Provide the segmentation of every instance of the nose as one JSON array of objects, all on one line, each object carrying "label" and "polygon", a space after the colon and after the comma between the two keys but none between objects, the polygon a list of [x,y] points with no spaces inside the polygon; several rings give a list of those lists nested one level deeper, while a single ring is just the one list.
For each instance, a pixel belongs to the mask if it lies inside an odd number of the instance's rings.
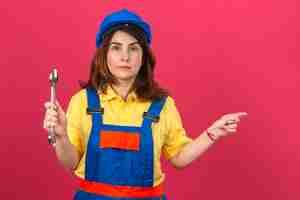
[{"label": "nose", "polygon": [[121,58],[123,62],[124,61],[128,62],[129,60],[130,54],[129,56],[129,51],[126,49],[125,48],[122,52]]}]

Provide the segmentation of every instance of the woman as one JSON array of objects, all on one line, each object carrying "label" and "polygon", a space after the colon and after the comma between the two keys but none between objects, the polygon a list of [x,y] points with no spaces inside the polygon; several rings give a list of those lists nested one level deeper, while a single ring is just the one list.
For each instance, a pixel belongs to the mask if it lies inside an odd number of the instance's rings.
[{"label": "woman", "polygon": [[165,199],[163,186],[164,176],[160,167],[160,157],[161,153],[177,168],[184,168],[201,155],[220,138],[236,131],[238,120],[248,113],[236,113],[224,115],[194,140],[187,137],[173,99],[153,79],[155,60],[149,46],[151,42],[151,33],[150,26],[137,15],[127,10],[121,10],[107,16],[103,21],[97,36],[96,44],[97,48],[91,67],[90,77],[88,83],[84,85],[82,89],[72,97],[66,115],[57,101],[55,105],[49,102],[45,103],[46,111],[44,122],[44,129],[54,128],[56,137],[55,151],[60,162],[67,168],[73,171],[80,179],[80,187],[75,196],[76,200],[88,200],[92,199],[107,200],[123,199],[130,200],[154,200]]}]

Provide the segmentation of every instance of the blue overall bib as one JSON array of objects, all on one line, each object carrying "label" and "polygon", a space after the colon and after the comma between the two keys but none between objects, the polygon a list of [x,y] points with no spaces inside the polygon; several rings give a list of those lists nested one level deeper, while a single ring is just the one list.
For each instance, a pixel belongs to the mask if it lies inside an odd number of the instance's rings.
[{"label": "blue overall bib", "polygon": [[[88,104],[87,110],[92,116],[92,126],[87,148],[85,168],[85,180],[92,183],[99,184],[115,188],[122,187],[138,188],[142,190],[145,188],[151,189],[153,187],[154,179],[154,162],[154,150],[151,124],[158,121],[160,113],[165,103],[166,98],[153,101],[150,107],[146,113],[144,113],[143,122],[141,127],[113,125],[103,124],[103,114],[98,94],[95,89],[86,88]],[[140,197],[124,196],[117,196],[90,192],[80,188],[76,193],[74,199],[77,200],[159,200],[166,199],[162,193],[160,196],[144,196]],[[101,147],[101,138],[114,136],[114,133],[119,133],[121,132],[130,137],[138,138],[138,148],[133,150],[127,149],[108,147]],[[128,141],[125,141],[119,138],[120,142],[126,143]],[[114,191],[118,194],[118,189]]]}]

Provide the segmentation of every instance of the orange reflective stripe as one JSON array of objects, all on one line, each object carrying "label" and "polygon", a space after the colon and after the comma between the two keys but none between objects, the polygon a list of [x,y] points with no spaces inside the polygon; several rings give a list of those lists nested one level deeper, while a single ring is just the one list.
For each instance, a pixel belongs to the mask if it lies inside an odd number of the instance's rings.
[{"label": "orange reflective stripe", "polygon": [[138,151],[139,150],[140,142],[140,135],[137,133],[133,133],[114,131],[101,131],[100,134],[100,142],[99,146],[102,148],[116,148],[128,150],[134,150]]},{"label": "orange reflective stripe", "polygon": [[95,182],[91,182],[84,180],[80,180],[80,188],[84,191],[97,194],[99,195],[115,197],[134,198],[142,198],[161,197],[163,193],[163,189],[161,184],[157,186],[153,187],[143,187],[123,186],[117,186],[101,183]]}]

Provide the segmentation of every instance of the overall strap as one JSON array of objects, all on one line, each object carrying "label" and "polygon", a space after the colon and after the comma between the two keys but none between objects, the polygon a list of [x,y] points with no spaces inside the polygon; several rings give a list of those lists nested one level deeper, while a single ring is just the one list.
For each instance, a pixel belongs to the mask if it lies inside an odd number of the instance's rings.
[{"label": "overall strap", "polygon": [[154,173],[153,165],[154,161],[154,157],[153,152],[154,154],[152,126],[151,128],[151,126],[153,122],[158,122],[160,113],[163,108],[164,105],[167,97],[164,97],[164,98],[156,100],[153,101],[149,108],[147,112],[145,112],[143,118],[144,116],[143,123],[141,128],[143,135],[142,133],[142,137],[145,139],[143,140],[148,142],[142,144],[141,149],[143,149],[144,165],[144,175],[143,186],[152,186],[154,182],[154,176],[153,171]]},{"label": "overall strap", "polygon": [[97,164],[95,159],[96,155],[96,151],[94,150],[95,144],[98,140],[97,138],[99,137],[97,133],[100,129],[102,124],[102,120],[103,110],[100,105],[99,97],[96,90],[92,88],[87,88],[86,90],[88,105],[87,110],[87,114],[91,114],[92,116],[92,125],[90,134],[87,147],[86,161],[85,164],[85,179],[90,181],[94,181],[95,179],[95,175],[97,171]]},{"label": "overall strap", "polygon": [[100,122],[102,125],[102,116],[104,111],[100,104],[99,97],[96,90],[92,88],[87,88],[87,99],[88,101],[87,114],[91,114],[92,115],[93,123],[99,124]]},{"label": "overall strap", "polygon": [[144,118],[142,127],[151,127],[151,124],[154,122],[158,122],[160,118],[160,114],[166,101],[167,97],[163,97],[162,99],[154,100],[150,106],[147,112],[145,112],[143,116]]}]

